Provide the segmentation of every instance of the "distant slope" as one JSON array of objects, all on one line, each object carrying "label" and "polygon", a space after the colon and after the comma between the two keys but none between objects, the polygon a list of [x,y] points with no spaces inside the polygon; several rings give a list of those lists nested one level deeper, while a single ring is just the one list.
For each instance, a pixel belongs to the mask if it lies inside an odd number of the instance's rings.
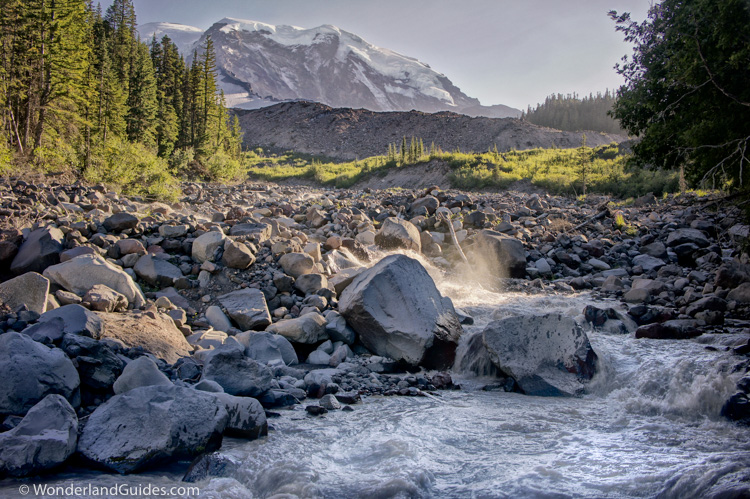
[{"label": "distant slope", "polygon": [[[386,154],[389,143],[400,143],[403,136],[422,138],[426,148],[432,143],[449,152],[458,148],[465,152],[484,152],[495,146],[501,151],[542,147],[574,148],[581,145],[582,132],[566,132],[533,125],[515,118],[498,119],[490,118],[475,118],[448,112],[429,114],[417,111],[403,112],[374,112],[361,109],[335,108],[311,102],[291,102],[251,111],[236,110],[244,133],[244,145],[268,147],[342,159],[350,159]],[[588,146],[595,146],[627,140],[625,136],[586,132]]]}]

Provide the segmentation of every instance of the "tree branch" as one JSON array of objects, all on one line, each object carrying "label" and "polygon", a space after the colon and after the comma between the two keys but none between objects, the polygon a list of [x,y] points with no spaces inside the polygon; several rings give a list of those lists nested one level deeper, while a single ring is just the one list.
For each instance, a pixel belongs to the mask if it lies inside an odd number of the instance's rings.
[{"label": "tree branch", "polygon": [[715,78],[708,65],[707,62],[702,53],[700,43],[697,36],[697,26],[695,32],[694,39],[696,43],[698,53],[701,60],[704,68],[709,76],[709,79],[718,90],[724,95],[738,104],[743,106],[750,107],[750,103],[745,102],[740,100],[736,97],[729,93],[717,83]]}]

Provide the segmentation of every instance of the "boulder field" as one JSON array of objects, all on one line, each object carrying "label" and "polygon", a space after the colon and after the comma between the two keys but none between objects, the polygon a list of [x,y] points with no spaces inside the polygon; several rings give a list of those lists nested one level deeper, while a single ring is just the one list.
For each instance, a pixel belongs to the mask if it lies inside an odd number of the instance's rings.
[{"label": "boulder field", "polygon": [[[251,183],[234,186],[185,183],[180,201],[170,205],[123,197],[103,187],[10,180],[0,181],[0,301],[0,476],[29,476],[61,468],[71,459],[117,473],[136,473],[170,461],[196,458],[191,476],[213,466],[233,466],[212,461],[225,435],[253,440],[268,434],[267,411],[303,405],[310,417],[350,408],[369,395],[419,396],[455,387],[449,369],[495,376],[500,388],[536,396],[579,396],[597,372],[597,356],[585,332],[595,329],[664,344],[727,331],[746,331],[750,299],[750,258],[741,249],[750,231],[737,207],[688,195],[658,199],[649,195],[624,204],[593,195],[582,201],[528,192],[469,193],[431,188],[419,191],[325,190]],[[488,289],[530,293],[590,293],[602,306],[588,305],[576,318],[548,313],[501,318],[469,336],[464,329],[474,321],[442,294],[432,277],[437,273],[480,280]],[[750,423],[750,384],[744,376],[723,409],[724,417]],[[732,347],[739,369],[747,370],[750,347],[746,340]],[[468,352],[455,367],[456,351],[464,336]]]}]

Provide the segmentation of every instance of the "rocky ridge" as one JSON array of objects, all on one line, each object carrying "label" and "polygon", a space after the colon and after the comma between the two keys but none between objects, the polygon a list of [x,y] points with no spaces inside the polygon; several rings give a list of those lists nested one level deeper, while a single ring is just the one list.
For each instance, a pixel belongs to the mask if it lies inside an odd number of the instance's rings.
[{"label": "rocky ridge", "polygon": [[400,144],[403,137],[422,138],[426,148],[433,143],[444,151],[485,152],[496,147],[501,151],[537,148],[573,148],[581,146],[582,134],[586,133],[587,145],[591,147],[625,141],[628,137],[597,132],[567,132],[534,125],[515,118],[494,118],[472,117],[451,112],[426,113],[419,111],[395,112],[375,112],[362,109],[336,108],[312,102],[287,102],[252,111],[235,110],[240,120],[246,146],[259,146],[282,152],[292,150],[297,152],[348,160],[386,154],[389,144]]},{"label": "rocky ridge", "polygon": [[[431,188],[411,191],[339,191],[257,184],[230,186],[184,184],[182,200],[171,206],[122,197],[101,187],[13,180],[0,183],[0,212],[6,217],[0,240],[2,316],[0,320],[0,374],[6,382],[0,394],[0,444],[19,449],[0,475],[28,475],[60,467],[74,452],[84,461],[122,473],[134,472],[169,460],[191,458],[220,447],[223,434],[257,439],[268,431],[267,416],[279,408],[304,409],[312,416],[350,407],[367,395],[438,395],[437,389],[454,387],[449,372],[429,370],[450,367],[464,325],[473,319],[440,294],[423,266],[429,264],[449,274],[484,277],[486,286],[529,293],[572,293],[586,289],[603,302],[580,311],[577,321],[547,316],[519,318],[528,334],[510,340],[504,330],[516,327],[499,320],[471,339],[474,355],[490,358],[499,379],[489,387],[540,395],[577,395],[596,373],[596,358],[584,331],[592,328],[651,340],[691,338],[730,331],[748,333],[750,300],[750,261],[739,245],[749,235],[738,210],[721,204],[716,212],[703,209],[702,201],[688,196],[658,200],[649,195],[617,208],[605,198],[589,197],[584,203],[558,197],[512,192],[477,194]],[[750,421],[747,374],[722,411],[731,420]],[[737,371],[747,372],[750,345],[746,340],[734,346]],[[31,430],[48,435],[50,453],[40,456]],[[186,407],[201,420],[185,424]],[[134,430],[146,423],[148,434]],[[383,251],[400,253],[382,259]]]}]

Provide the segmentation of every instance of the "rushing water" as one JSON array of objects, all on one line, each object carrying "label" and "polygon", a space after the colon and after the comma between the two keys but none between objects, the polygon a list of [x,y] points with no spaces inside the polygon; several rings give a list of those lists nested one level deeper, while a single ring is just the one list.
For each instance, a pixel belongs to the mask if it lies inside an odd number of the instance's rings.
[{"label": "rushing water", "polygon": [[[334,498],[443,497],[454,498],[525,497],[740,497],[750,489],[750,430],[720,419],[720,406],[732,392],[739,374],[731,372],[738,360],[726,351],[742,338],[737,335],[708,335],[692,341],[637,340],[630,335],[589,332],[590,340],[600,359],[599,372],[582,398],[542,398],[480,389],[492,380],[454,375],[463,388],[431,398],[369,397],[352,412],[335,411],[318,418],[310,417],[299,407],[269,421],[273,429],[267,438],[251,442],[227,438],[221,451],[241,463],[239,472],[229,478],[214,478],[197,484],[202,490],[201,497],[327,497]],[[576,316],[591,299],[585,296],[497,294],[469,284],[438,280],[440,289],[475,317],[476,324],[466,328],[466,336],[478,333],[489,320],[511,314],[557,311]],[[175,470],[165,470],[127,477],[87,472],[56,477],[49,482],[60,485],[72,483],[177,485],[181,475]],[[12,495],[21,482],[0,483],[0,495]]]}]

